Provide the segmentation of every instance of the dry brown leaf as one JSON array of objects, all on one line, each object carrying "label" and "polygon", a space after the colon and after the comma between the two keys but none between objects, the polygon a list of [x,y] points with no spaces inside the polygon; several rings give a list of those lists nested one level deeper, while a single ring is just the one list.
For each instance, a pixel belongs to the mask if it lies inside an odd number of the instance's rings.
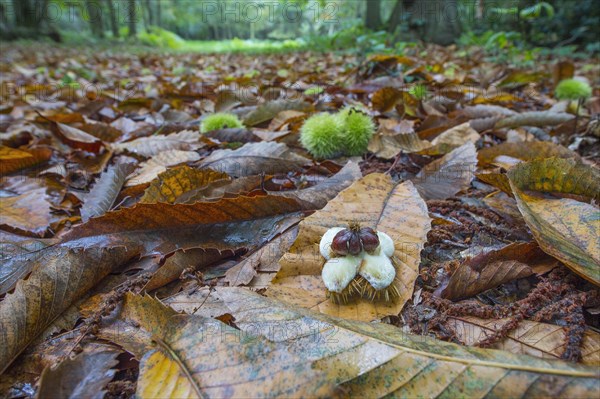
[{"label": "dry brown leaf", "polygon": [[538,192],[570,194],[594,200],[597,204],[600,199],[600,172],[595,168],[582,164],[570,159],[549,158],[518,164],[507,173],[519,209],[540,247],[547,253],[560,260],[576,273],[600,286],[600,254],[598,236],[600,229],[599,211],[598,206],[568,198],[548,198]]},{"label": "dry brown leaf", "polygon": [[487,165],[496,163],[498,156],[506,156],[524,161],[554,157],[561,158],[569,158],[578,159],[580,158],[578,154],[562,146],[549,142],[535,141],[524,143],[504,143],[479,150],[478,155],[478,160],[480,165]]},{"label": "dry brown leaf", "polygon": [[49,160],[52,155],[52,150],[45,148],[40,148],[28,150],[20,150],[4,146],[0,146],[0,175],[5,175],[40,164]]},{"label": "dry brown leaf", "polygon": [[200,159],[200,157],[197,152],[191,151],[168,150],[160,153],[147,161],[140,164],[138,170],[131,175],[124,186],[129,187],[151,182],[153,180],[160,174],[166,171],[168,166],[172,166],[188,162],[196,161]]},{"label": "dry brown leaf", "polygon": [[94,153],[99,153],[104,145],[102,141],[95,137],[81,130],[62,123],[52,122],[51,123],[52,132],[56,134],[64,143],[72,147]]},{"label": "dry brown leaf", "polygon": [[21,351],[57,317],[116,267],[139,254],[139,245],[123,241],[117,243],[101,239],[95,242],[87,241],[87,248],[62,246],[57,248],[53,247],[40,251],[33,261],[33,269],[28,279],[19,281],[13,293],[7,295],[0,304],[0,374],[7,368]]},{"label": "dry brown leaf", "polygon": [[303,112],[292,110],[286,110],[277,114],[277,116],[273,119],[269,125],[268,129],[273,131],[277,131],[281,129],[287,125],[291,123],[298,122],[304,119],[306,114]]},{"label": "dry brown leaf", "polygon": [[281,111],[291,110],[306,113],[310,112],[315,108],[310,104],[302,100],[278,99],[279,100],[270,101],[260,105],[254,110],[247,114],[243,119],[244,124],[247,126],[255,126],[265,122],[269,121],[278,115]]},{"label": "dry brown leaf", "polygon": [[[280,261],[281,269],[265,295],[324,313],[353,319],[370,321],[392,314],[398,314],[407,300],[411,298],[418,271],[421,250],[430,227],[430,221],[425,203],[418,194],[412,183],[406,182],[400,185],[395,185],[389,176],[381,174],[371,174],[359,180],[328,203],[326,207],[303,220],[300,225],[300,231],[294,244]],[[389,303],[371,302],[365,299],[355,299],[347,305],[336,305],[327,298],[321,275],[321,271],[325,261],[320,255],[318,246],[322,235],[331,227],[346,225],[351,222],[356,222],[386,233],[396,242],[396,251],[394,255],[396,274],[395,284],[401,296],[397,301]]]},{"label": "dry brown leaf", "polygon": [[[565,328],[557,325],[524,320],[519,323],[517,328],[510,331],[506,337],[493,345],[492,349],[498,349],[517,354],[525,354],[542,358],[559,359],[564,351],[567,339]],[[511,318],[501,319],[482,319],[470,316],[466,317],[458,317],[448,316],[448,324],[456,333],[456,338],[468,346],[475,346],[492,334],[502,329],[505,324],[511,322]],[[581,363],[592,366],[600,366],[600,333],[587,329],[584,334],[581,348],[582,356]]]},{"label": "dry brown leaf", "polygon": [[371,100],[373,109],[380,112],[387,112],[393,109],[396,104],[403,99],[403,93],[402,91],[392,87],[385,87],[376,91],[372,96]]},{"label": "dry brown leaf", "polygon": [[204,168],[208,168],[225,173],[231,176],[238,177],[254,175],[263,173],[268,174],[286,173],[292,170],[297,169],[306,164],[311,164],[310,160],[294,153],[284,143],[270,142],[261,142],[257,143],[249,143],[235,150],[226,149],[222,150],[216,150],[207,157],[202,160],[201,165]]},{"label": "dry brown leaf", "polygon": [[0,202],[0,226],[11,229],[36,235],[43,236],[48,228],[51,220],[50,210],[50,206],[45,188],[39,188],[20,195],[11,197],[2,198]]},{"label": "dry brown leaf", "polygon": [[185,195],[189,197],[192,191],[197,192],[206,189],[207,185],[212,184],[216,184],[223,185],[231,182],[231,178],[226,174],[207,169],[200,170],[185,165],[172,168],[158,175],[156,179],[151,182],[150,186],[146,189],[140,202],[145,203],[155,203],[159,202],[166,203],[179,203],[188,201],[181,201],[181,197]]},{"label": "dry brown leaf", "polygon": [[[505,351],[466,347],[421,336],[415,336],[385,323],[368,323],[332,317],[304,309],[289,306],[241,288],[219,287],[206,297],[207,292],[182,293],[168,301],[182,310],[194,312],[195,316],[180,316],[168,308],[152,318],[161,320],[163,314],[170,314],[171,320],[209,315],[228,315],[235,320],[237,348],[234,353],[244,350],[246,344],[264,338],[275,344],[284,343],[290,351],[300,357],[299,361],[308,368],[319,371],[347,397],[358,397],[491,397],[528,398],[535,392],[536,396],[544,397],[551,396],[558,388],[565,397],[592,397],[600,387],[599,373],[597,368],[515,354]],[[196,330],[184,327],[188,335],[177,343],[177,355],[187,359],[200,350],[213,353],[212,345],[226,341],[221,333],[229,327],[211,319],[201,319],[207,321]],[[264,362],[270,357],[271,351],[248,353],[251,364],[260,364],[277,373],[279,364],[272,365]],[[286,396],[315,396],[305,387],[299,387],[293,380],[283,384],[289,387]],[[195,362],[190,361],[192,373],[201,389],[212,386],[212,379],[201,379]],[[260,396],[262,392],[260,384],[249,384],[245,396]],[[243,362],[235,362],[243,377],[248,370],[257,370]],[[192,348],[199,336],[208,338]],[[160,327],[170,325],[160,321],[152,324]],[[182,337],[185,333],[181,332],[169,337]],[[179,372],[171,378],[185,377]],[[182,348],[186,342],[189,350]],[[150,319],[141,325],[151,323]]]},{"label": "dry brown leaf", "polygon": [[412,124],[405,120],[399,122],[391,119],[384,119],[379,121],[379,127],[378,132],[374,135],[369,143],[368,150],[380,158],[389,159],[395,158],[402,150],[409,153],[418,152],[430,147],[431,143],[425,140],[420,139],[414,130]]},{"label": "dry brown leaf", "polygon": [[159,288],[179,278],[184,270],[190,267],[194,269],[198,267],[210,264],[219,260],[233,255],[234,251],[221,251],[214,249],[193,248],[188,250],[179,250],[168,256],[160,268],[153,274],[151,278],[143,289],[148,292]]},{"label": "dry brown leaf", "polygon": [[434,138],[431,142],[432,147],[422,151],[423,154],[432,155],[438,155],[445,154],[469,142],[475,144],[481,137],[478,132],[471,127],[469,121],[460,125],[455,126],[443,132],[438,136]]},{"label": "dry brown leaf", "polygon": [[148,137],[144,137],[127,142],[115,144],[111,147],[117,152],[121,152],[125,151],[147,157],[151,157],[166,151],[171,150],[189,151],[200,148],[204,146],[200,141],[200,131],[184,130],[180,132],[167,135],[155,135]]},{"label": "dry brown leaf", "polygon": [[441,199],[445,199],[453,196],[460,191],[468,188],[473,178],[477,163],[475,147],[473,143],[469,142],[455,149],[441,158],[434,161],[424,167],[412,181],[424,200]]},{"label": "dry brown leaf", "polygon": [[481,254],[461,263],[451,276],[447,284],[441,291],[441,297],[455,301],[473,296],[488,289],[494,288],[505,283],[534,274],[534,266],[546,265],[550,263],[557,264],[556,260],[548,256],[534,243],[512,243],[500,249]]},{"label": "dry brown leaf", "polygon": [[93,351],[86,349],[73,359],[67,358],[54,368],[46,367],[43,372],[38,383],[37,397],[42,398],[58,397],[63,398],[78,398],[83,397],[93,399],[102,399],[106,393],[105,387],[113,378],[117,371],[114,367],[118,364],[117,357],[121,351],[108,347],[103,350],[94,349]]},{"label": "dry brown leaf", "polygon": [[119,163],[112,166],[100,176],[91,191],[86,195],[84,203],[81,209],[81,218],[84,223],[92,217],[100,216],[108,211],[114,203],[127,177],[134,170],[134,165],[129,163]]}]

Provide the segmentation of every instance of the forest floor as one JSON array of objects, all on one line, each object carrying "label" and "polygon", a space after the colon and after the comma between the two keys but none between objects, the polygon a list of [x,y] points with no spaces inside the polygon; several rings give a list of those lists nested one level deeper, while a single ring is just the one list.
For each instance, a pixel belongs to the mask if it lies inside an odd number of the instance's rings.
[{"label": "forest floor", "polygon": [[[540,59],[533,65],[495,63],[480,48],[415,48],[402,55],[361,56],[308,52],[265,55],[122,52],[12,45],[1,53],[0,170],[2,263],[0,267],[0,391],[7,398],[106,391],[109,398],[174,394],[179,397],[238,396],[421,395],[494,393],[517,398],[532,392],[542,395],[590,396],[598,390],[600,355],[600,251],[598,242],[600,187],[600,69],[598,60]],[[318,243],[326,229],[355,223],[387,233],[395,243],[393,295],[372,300],[357,290],[341,303],[335,303],[323,284]],[[348,106],[374,119],[377,129],[363,155],[316,160],[298,140],[304,121],[317,112],[336,112]],[[557,83],[574,77],[591,85],[593,95],[580,101],[556,99]],[[207,114],[226,112],[238,115],[244,127],[198,131]]]}]

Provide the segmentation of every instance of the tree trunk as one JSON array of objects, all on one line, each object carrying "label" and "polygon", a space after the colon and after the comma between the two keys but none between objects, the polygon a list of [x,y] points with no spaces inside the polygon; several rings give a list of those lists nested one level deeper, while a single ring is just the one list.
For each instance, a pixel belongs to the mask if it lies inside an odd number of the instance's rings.
[{"label": "tree trunk", "polygon": [[88,20],[93,36],[100,38],[104,38],[104,31],[102,19],[102,11],[98,3],[91,0],[86,0],[86,7]]},{"label": "tree trunk", "polygon": [[148,24],[151,26],[155,24],[153,15],[152,4],[151,0],[146,0],[146,7],[148,15]]},{"label": "tree trunk", "polygon": [[157,1],[156,4],[156,25],[160,27],[162,27],[161,22],[161,12],[162,14],[161,5],[161,1]]},{"label": "tree trunk", "polygon": [[441,45],[449,45],[455,42],[461,32],[458,4],[457,0],[419,0],[415,5],[412,17],[424,21],[422,40]]},{"label": "tree trunk", "polygon": [[106,0],[107,6],[108,6],[110,22],[111,25],[112,35],[115,39],[119,37],[119,29],[118,22],[114,7],[112,0]]},{"label": "tree trunk", "polygon": [[137,34],[137,28],[136,24],[137,22],[136,1],[134,0],[129,0],[129,11],[128,9],[129,16],[128,14],[129,20],[129,37],[135,37]]},{"label": "tree trunk", "polygon": [[380,0],[365,0],[366,7],[365,26],[369,29],[374,30],[378,30],[381,26],[381,4]]}]

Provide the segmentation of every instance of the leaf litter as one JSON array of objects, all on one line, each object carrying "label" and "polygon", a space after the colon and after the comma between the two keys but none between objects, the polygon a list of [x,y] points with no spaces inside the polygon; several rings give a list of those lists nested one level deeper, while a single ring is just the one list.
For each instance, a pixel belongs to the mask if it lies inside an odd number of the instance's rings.
[{"label": "leaf litter", "polygon": [[[121,386],[143,398],[166,392],[179,396],[327,396],[341,392],[359,396],[485,394],[520,397],[532,392],[550,396],[561,386],[563,396],[587,396],[598,390],[600,341],[595,310],[600,307],[598,291],[598,154],[591,149],[598,141],[593,118],[595,99],[577,119],[551,93],[557,78],[534,70],[501,71],[481,59],[462,60],[447,49],[431,47],[424,58],[409,49],[404,57],[373,56],[364,71],[355,57],[321,53],[317,72],[311,58],[293,56],[295,83],[268,67],[258,73],[252,98],[236,95],[236,86],[248,83],[243,65],[252,66],[251,57],[242,55],[176,56],[191,72],[213,67],[214,84],[206,85],[202,74],[174,77],[171,56],[129,54],[120,76],[97,60],[64,48],[57,55],[41,48],[36,57],[19,47],[11,53],[22,67],[6,67],[6,79],[30,85],[30,91],[45,90],[50,77],[32,73],[42,59],[68,71],[70,59],[97,71],[102,86],[116,88],[124,75],[145,87],[127,100],[108,90],[90,98],[81,90],[54,103],[22,100],[12,92],[3,106],[12,116],[2,123],[0,155],[2,249],[0,316],[0,363],[6,377],[0,385],[3,394],[32,383],[39,394],[60,388],[66,396],[87,390],[102,392]],[[395,242],[396,298],[391,302],[356,299],[345,305],[329,303],[320,275],[323,264],[317,245],[326,228],[357,222],[386,232]],[[347,105],[360,106],[379,126],[364,156],[316,161],[300,146],[298,138],[301,124],[315,112],[334,112]],[[214,110],[234,112],[246,126],[199,134],[199,121]],[[417,98],[407,85],[416,80],[436,96]],[[216,329],[236,338],[226,342],[202,341]],[[264,55],[270,65],[288,65],[289,55]],[[429,64],[443,70],[448,60],[461,74],[432,73]],[[161,79],[146,80],[143,63],[152,63]],[[327,89],[309,95],[302,92],[316,82],[327,82]],[[308,342],[305,329],[320,339]],[[572,63],[576,75],[588,73]],[[45,368],[31,366],[39,358]],[[438,93],[441,84],[453,88]],[[226,65],[240,65],[233,73]]]}]

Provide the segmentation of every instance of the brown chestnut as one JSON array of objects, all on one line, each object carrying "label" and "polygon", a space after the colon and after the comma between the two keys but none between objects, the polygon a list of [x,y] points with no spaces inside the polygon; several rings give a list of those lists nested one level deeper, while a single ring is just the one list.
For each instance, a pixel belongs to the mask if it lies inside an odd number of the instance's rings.
[{"label": "brown chestnut", "polygon": [[359,235],[361,242],[363,248],[365,252],[371,253],[377,249],[380,244],[379,238],[376,232],[372,228],[364,227],[359,230]]},{"label": "brown chestnut", "polygon": [[332,241],[331,248],[337,255],[344,256],[349,254],[356,256],[362,251],[373,252],[379,245],[379,239],[376,232],[372,228],[366,227],[362,228],[357,224],[352,224],[346,229],[342,230],[335,235]]}]

